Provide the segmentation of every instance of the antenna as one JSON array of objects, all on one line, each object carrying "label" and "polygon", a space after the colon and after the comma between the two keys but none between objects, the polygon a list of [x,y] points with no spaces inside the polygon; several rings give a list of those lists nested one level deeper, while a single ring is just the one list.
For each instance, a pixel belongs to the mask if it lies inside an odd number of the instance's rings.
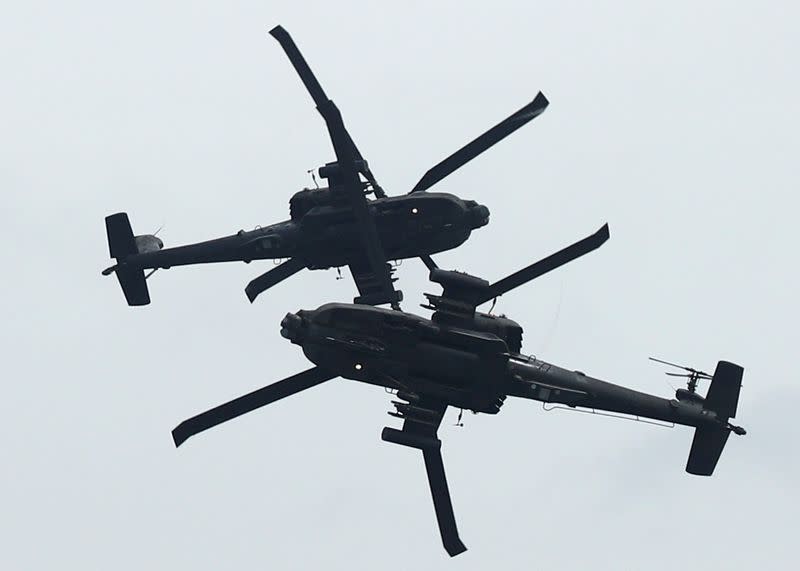
[{"label": "antenna", "polygon": [[666,375],[676,377],[683,377],[688,379],[687,384],[687,388],[690,393],[696,393],[696,391],[699,380],[712,380],[713,377],[709,374],[703,371],[677,364],[653,357],[649,357],[649,360],[684,370],[686,373],[665,372]]},{"label": "antenna", "polygon": [[314,169],[307,170],[307,173],[310,174],[315,185],[316,189],[319,189],[319,185],[315,175],[315,169]]}]

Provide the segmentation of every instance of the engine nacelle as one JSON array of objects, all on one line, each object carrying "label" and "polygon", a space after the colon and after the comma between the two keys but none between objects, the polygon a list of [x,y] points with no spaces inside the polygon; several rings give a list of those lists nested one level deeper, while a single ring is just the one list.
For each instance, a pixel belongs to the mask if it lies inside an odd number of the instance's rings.
[{"label": "engine nacelle", "polygon": [[510,351],[517,353],[521,352],[522,337],[523,329],[517,322],[503,316],[499,316],[476,312],[474,320],[475,327],[480,331],[493,334],[505,341]]},{"label": "engine nacelle", "polygon": [[334,202],[333,197],[329,188],[325,187],[317,189],[304,189],[294,194],[290,200],[290,216],[293,221],[298,221],[311,209],[318,206],[331,206]]},{"label": "engine nacelle", "polygon": [[453,270],[445,270],[437,268],[430,272],[430,280],[441,285],[444,289],[448,289],[481,290],[489,288],[489,282],[483,279],[466,273]]},{"label": "engine nacelle", "polygon": [[441,297],[450,300],[471,304],[477,304],[480,299],[484,297],[490,286],[489,282],[483,279],[461,272],[436,268],[431,271],[429,278],[432,281],[441,285],[444,291]]},{"label": "engine nacelle", "polygon": [[[344,169],[340,166],[338,162],[333,162],[331,163],[327,163],[318,169],[318,173],[321,178],[329,180],[332,185],[337,184],[341,179],[344,173]],[[362,159],[357,159],[353,161],[353,166],[357,172],[368,172],[368,165],[366,160]]]}]

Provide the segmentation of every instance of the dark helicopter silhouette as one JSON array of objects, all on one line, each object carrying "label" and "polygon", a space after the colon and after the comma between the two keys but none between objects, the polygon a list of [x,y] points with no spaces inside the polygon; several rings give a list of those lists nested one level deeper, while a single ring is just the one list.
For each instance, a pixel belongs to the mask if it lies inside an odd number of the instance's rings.
[{"label": "dark helicopter silhouette", "polygon": [[[301,270],[349,266],[360,295],[353,301],[368,304],[390,304],[397,309],[403,294],[393,288],[392,268],[386,261],[425,256],[454,248],[465,242],[473,230],[488,224],[489,212],[485,206],[447,193],[423,192],[543,112],[549,103],[542,92],[531,102],[430,169],[407,195],[387,197],[344,125],[340,111],[327,96],[288,33],[280,25],[269,32],[282,46],[325,121],[337,160],[319,168],[319,177],[328,181],[328,187],[298,191],[290,200],[290,220],[220,238],[194,244],[164,249],[162,240],[153,235],[134,236],[127,213],[117,213],[105,218],[110,254],[117,263],[103,271],[104,275],[116,273],[129,305],[145,305],[150,303],[145,271],[182,265],[266,259],[288,260],[251,281],[245,289],[251,302],[262,292]],[[373,194],[375,199],[367,200],[366,194]]]},{"label": "dark helicopter silhouette", "polygon": [[[290,312],[281,323],[281,335],[301,347],[314,367],[200,414],[179,424],[172,433],[176,446],[200,432],[268,404],[337,377],[341,377],[384,387],[396,393],[391,415],[403,420],[402,430],[383,428],[382,440],[422,450],[441,537],[446,550],[452,557],[467,549],[459,537],[443,465],[437,431],[448,406],[496,415],[509,396],[652,419],[696,427],[686,470],[695,475],[712,475],[730,432],[743,435],[745,431],[728,420],[736,415],[743,369],[732,363],[720,361],[713,376],[688,368],[689,389],[679,389],[673,399],[660,398],[568,370],[521,353],[522,327],[509,318],[476,311],[476,307],[601,246],[609,237],[607,224],[594,234],[493,284],[468,274],[442,270],[429,259],[430,279],[444,287],[442,295],[425,294],[434,313],[430,319],[399,311],[363,305],[329,303],[311,311]],[[708,378],[712,381],[705,399],[695,392],[696,380]]]}]

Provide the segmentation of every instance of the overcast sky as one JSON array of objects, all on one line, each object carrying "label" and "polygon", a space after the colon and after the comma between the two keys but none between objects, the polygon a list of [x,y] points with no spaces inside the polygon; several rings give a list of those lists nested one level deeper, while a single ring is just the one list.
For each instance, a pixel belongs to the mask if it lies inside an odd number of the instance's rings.
[{"label": "overcast sky", "polygon": [[[4,569],[644,569],[784,569],[795,563],[800,481],[797,354],[799,71],[798,5],[788,2],[548,2],[406,2],[391,8],[376,2],[78,2],[9,3],[0,16],[0,170],[3,279],[0,516],[0,566]],[[610,223],[611,239],[599,250],[501,298],[497,308],[525,326],[524,351],[597,377],[667,397],[673,392],[651,354],[711,371],[724,358],[746,368],[737,420],[750,433],[731,438],[712,479],[683,472],[693,432],[558,411],[545,412],[534,401],[510,400],[498,416],[465,416],[465,428],[453,428],[456,411],[450,411],[439,433],[459,529],[469,551],[451,561],[442,549],[420,453],[380,441],[390,397],[379,389],[338,379],[202,434],[176,451],[169,432],[182,419],[308,367],[301,351],[278,335],[285,312],[353,298],[355,286],[333,272],[303,272],[250,304],[242,288],[272,262],[181,268],[158,272],[149,282],[153,304],[128,308],[114,278],[99,275],[109,263],[103,217],[126,210],[138,234],[157,230],[167,245],[179,245],[287,219],[289,196],[311,182],[306,171],[334,158],[323,123],[278,43],[266,34],[277,23],[291,32],[388,194],[406,193],[429,167],[543,91],[552,103],[542,116],[434,188],[484,202],[492,219],[459,250],[437,256],[437,263],[495,280]],[[398,271],[407,311],[417,311],[424,291],[437,292],[419,261],[408,260]]]}]

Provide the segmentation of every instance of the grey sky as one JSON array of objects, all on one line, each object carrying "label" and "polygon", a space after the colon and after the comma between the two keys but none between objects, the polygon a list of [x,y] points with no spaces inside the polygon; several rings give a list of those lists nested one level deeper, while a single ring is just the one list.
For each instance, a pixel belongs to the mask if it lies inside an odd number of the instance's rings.
[{"label": "grey sky", "polygon": [[[795,559],[796,511],[800,508],[796,371],[798,147],[798,7],[788,2],[592,3],[412,2],[392,7],[370,2],[147,2],[128,4],[101,2],[30,2],[5,5],[0,20],[0,186],[3,190],[0,251],[6,274],[1,297],[3,364],[0,565],[3,569],[445,569],[715,569],[790,568]],[[286,219],[290,194],[311,183],[305,171],[333,158],[323,123],[281,49],[265,32],[279,22],[293,35],[388,193],[405,193],[430,166],[543,91],[552,102],[546,114],[435,187],[487,203],[493,219],[459,250],[438,256],[438,264],[496,279],[610,223],[611,240],[598,251],[500,299],[498,307],[525,326],[524,349],[544,359],[661,396],[671,393],[660,368],[645,360],[652,354],[710,370],[723,357],[746,367],[738,420],[750,434],[731,439],[713,479],[699,479],[683,473],[692,433],[543,409],[528,401],[510,401],[497,417],[467,416],[465,428],[453,428],[451,412],[440,433],[459,529],[469,551],[451,562],[441,548],[420,454],[380,442],[390,400],[380,389],[335,381],[215,429],[174,450],[169,432],[182,419],[306,367],[302,353],[278,335],[284,313],[353,297],[355,287],[332,272],[304,272],[249,305],[242,288],[270,263],[207,266],[159,272],[151,281],[152,306],[129,309],[114,279],[99,276],[108,256],[102,217],[125,209],[139,234],[158,229],[168,246]],[[429,285],[422,264],[409,260],[398,270],[408,310],[415,311]]]}]

